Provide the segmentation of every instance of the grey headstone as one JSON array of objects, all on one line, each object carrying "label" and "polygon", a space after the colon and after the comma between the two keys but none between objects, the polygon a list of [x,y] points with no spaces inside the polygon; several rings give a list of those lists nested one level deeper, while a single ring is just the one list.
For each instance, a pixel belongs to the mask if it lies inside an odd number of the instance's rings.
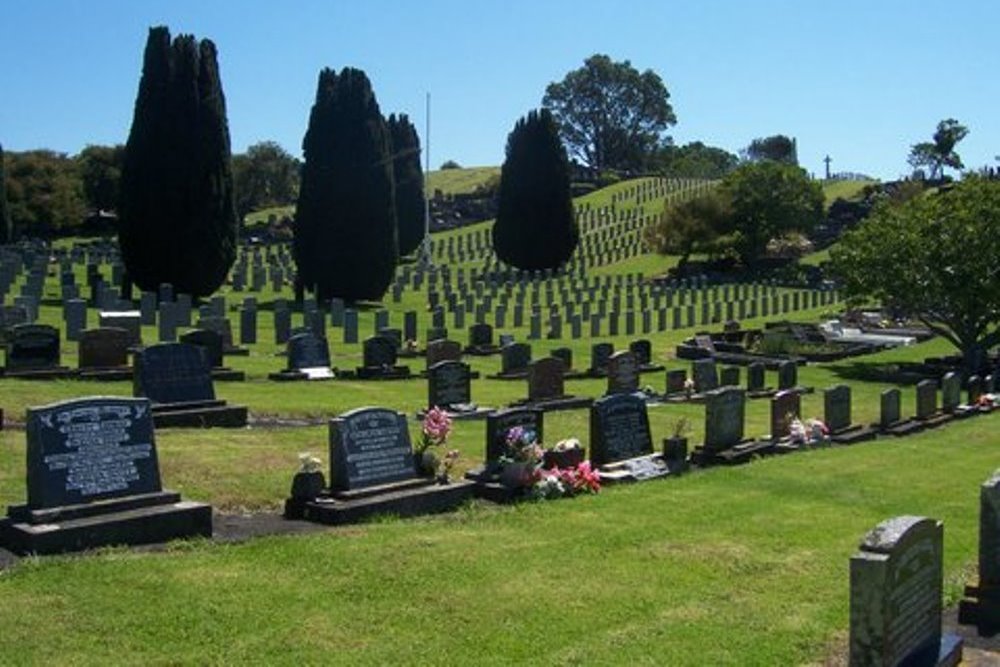
[{"label": "grey headstone", "polygon": [[[599,466],[652,453],[653,449],[646,403],[641,397],[635,394],[615,394],[597,399],[590,408],[590,456],[592,464]],[[618,353],[632,355],[627,352]]]},{"label": "grey headstone", "polygon": [[844,430],[850,427],[852,422],[851,411],[851,389],[849,385],[840,384],[824,391],[824,421],[831,432],[836,433]]},{"label": "grey headstone", "polygon": [[891,388],[881,392],[880,397],[880,419],[879,423],[882,428],[886,428],[899,422],[901,418],[901,393],[899,389],[895,388]]},{"label": "grey headstone", "polygon": [[745,411],[746,392],[742,388],[728,387],[707,392],[705,399],[705,448],[710,451],[721,451],[732,447],[742,441],[744,437]]}]

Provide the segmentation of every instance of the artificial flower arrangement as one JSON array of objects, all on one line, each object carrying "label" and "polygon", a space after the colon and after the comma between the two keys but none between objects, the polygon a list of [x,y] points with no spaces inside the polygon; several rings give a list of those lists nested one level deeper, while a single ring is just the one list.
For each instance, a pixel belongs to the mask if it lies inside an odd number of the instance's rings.
[{"label": "artificial flower arrangement", "polygon": [[447,483],[450,479],[450,473],[460,454],[458,450],[453,449],[446,452],[440,461],[432,449],[443,446],[447,442],[452,430],[452,420],[445,410],[435,406],[426,412],[422,425],[421,440],[414,454],[418,472],[427,475],[437,475],[438,480],[443,483]]},{"label": "artificial flower arrangement", "polygon": [[501,479],[507,487],[525,490],[529,496],[536,499],[548,499],[572,496],[585,493],[597,493],[601,487],[599,475],[591,466],[589,461],[583,459],[583,449],[578,439],[572,438],[560,441],[551,450],[545,450],[538,442],[534,431],[520,427],[513,427],[506,433],[506,453],[500,458]]},{"label": "artificial flower arrangement", "polygon": [[990,410],[1000,404],[1000,395],[989,393],[983,393],[978,398],[975,405],[981,409]]},{"label": "artificial flower arrangement", "polygon": [[316,497],[322,492],[325,485],[325,479],[321,468],[322,460],[308,452],[299,453],[299,469],[293,478],[291,497],[297,499],[311,499]]},{"label": "artificial flower arrangement", "polygon": [[693,395],[695,388],[695,383],[693,378],[686,378],[683,385],[685,394],[689,399]]},{"label": "artificial flower arrangement", "polygon": [[817,444],[829,441],[829,429],[823,421],[816,418],[810,419],[804,422],[796,416],[791,414],[789,424],[789,439],[792,443],[802,445]]}]

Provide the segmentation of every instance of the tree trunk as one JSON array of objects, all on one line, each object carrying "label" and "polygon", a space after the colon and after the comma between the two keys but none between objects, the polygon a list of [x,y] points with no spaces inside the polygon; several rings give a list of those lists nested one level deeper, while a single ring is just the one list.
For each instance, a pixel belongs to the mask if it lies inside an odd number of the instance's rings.
[{"label": "tree trunk", "polygon": [[968,375],[976,374],[987,371],[988,357],[986,348],[977,342],[964,345],[962,349],[963,363],[963,367]]}]

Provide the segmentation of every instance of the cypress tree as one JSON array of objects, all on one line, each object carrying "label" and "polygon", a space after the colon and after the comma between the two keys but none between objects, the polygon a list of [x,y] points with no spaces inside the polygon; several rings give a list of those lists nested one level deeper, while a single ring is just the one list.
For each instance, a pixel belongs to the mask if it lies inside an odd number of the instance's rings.
[{"label": "cypress tree", "polygon": [[399,250],[399,256],[408,255],[417,250],[425,235],[425,211],[423,173],[420,161],[420,148],[419,141],[415,128],[404,113],[398,116],[394,114],[389,116],[387,121],[392,143],[395,190],[395,200]]},{"label": "cypress tree", "polygon": [[11,236],[11,221],[6,198],[6,187],[4,165],[4,155],[2,145],[0,145],[0,244],[5,244],[10,242]]},{"label": "cypress tree", "polygon": [[233,193],[230,143],[224,97],[218,71],[216,46],[209,40],[198,41],[191,35],[181,35],[172,41],[167,27],[150,28],[132,124],[123,159],[119,213],[119,240],[128,275],[143,290],[155,290],[160,283],[171,282],[179,293],[208,297],[223,283],[235,257],[237,221]]},{"label": "cypress tree", "polygon": [[337,296],[347,301],[376,300],[383,296],[394,275],[398,249],[394,199],[393,168],[388,131],[366,74],[359,69],[345,68],[339,74],[327,68],[320,72],[316,98],[303,142],[304,162],[295,219],[294,252],[304,285],[313,290],[322,301]]},{"label": "cypress tree", "polygon": [[494,249],[500,260],[514,267],[527,270],[555,269],[566,263],[572,254],[579,240],[579,231],[572,206],[569,163],[550,110],[542,108],[520,119],[508,137],[505,162],[502,166],[497,218],[492,230]]}]

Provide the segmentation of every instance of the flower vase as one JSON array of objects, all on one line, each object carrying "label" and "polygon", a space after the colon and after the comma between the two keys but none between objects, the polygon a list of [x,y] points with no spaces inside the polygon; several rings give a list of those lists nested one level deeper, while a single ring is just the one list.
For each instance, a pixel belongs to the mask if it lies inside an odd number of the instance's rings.
[{"label": "flower vase", "polygon": [[583,461],[585,452],[582,448],[573,448],[560,451],[558,450],[546,450],[544,454],[544,467],[548,469],[555,468],[573,468],[579,465]]},{"label": "flower vase", "polygon": [[415,454],[414,459],[414,463],[417,475],[421,477],[433,477],[437,469],[437,459],[434,453],[428,450],[424,450]]},{"label": "flower vase", "polygon": [[325,479],[322,471],[300,472],[294,475],[291,491],[291,497],[298,500],[309,500],[314,499],[320,495],[325,487]]},{"label": "flower vase", "polygon": [[513,462],[505,464],[500,473],[500,482],[506,487],[510,489],[515,489],[526,488],[531,485],[535,466],[533,464],[525,462]]}]

